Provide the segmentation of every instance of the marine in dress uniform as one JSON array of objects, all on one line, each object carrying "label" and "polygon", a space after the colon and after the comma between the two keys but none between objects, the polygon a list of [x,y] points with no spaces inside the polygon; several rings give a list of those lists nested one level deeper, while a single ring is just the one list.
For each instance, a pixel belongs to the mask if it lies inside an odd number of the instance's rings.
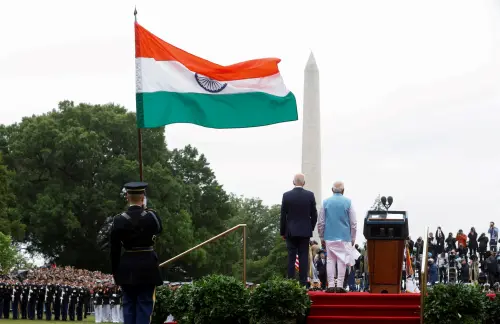
[{"label": "marine in dress uniform", "polygon": [[36,303],[38,298],[38,285],[34,284],[29,285],[31,286],[30,287],[28,299],[28,319],[30,320],[34,320],[35,318]]},{"label": "marine in dress uniform", "polygon": [[15,283],[17,284],[14,287],[14,296],[12,304],[12,313],[13,319],[18,319],[19,317],[19,310],[21,298],[23,292],[23,288],[19,283]]},{"label": "marine in dress uniform", "polygon": [[121,319],[120,314],[120,312],[122,312],[120,303],[121,301],[121,297],[118,291],[117,287],[114,287],[112,292],[110,301],[111,305],[111,322],[114,323],[119,323]]},{"label": "marine in dress uniform", "polygon": [[[129,207],[127,211],[114,217],[110,237],[110,242],[112,269],[113,276],[116,284],[121,286],[123,295],[123,311],[125,324],[150,324],[154,303],[156,286],[162,285],[162,280],[158,265],[158,258],[153,248],[155,236],[161,233],[162,229],[161,221],[157,214],[154,210],[147,209],[144,205],[145,191],[148,184],[141,182],[134,182],[125,185]],[[121,251],[122,245],[125,251],[122,256]]]},{"label": "marine in dress uniform", "polygon": [[59,283],[58,283],[55,288],[54,302],[53,307],[54,305],[54,320],[58,321],[59,319],[60,321],[61,311],[62,299],[62,295],[63,289]]},{"label": "marine in dress uniform", "polygon": [[29,297],[30,285],[28,282],[27,284],[22,286],[22,292],[20,304],[21,314],[22,319],[27,319],[28,307],[28,301]]},{"label": "marine in dress uniform", "polygon": [[95,317],[95,322],[97,323],[101,323],[102,321],[102,308],[103,296],[103,292],[102,287],[96,287],[94,290],[93,299],[94,303]]},{"label": "marine in dress uniform", "polygon": [[68,311],[70,320],[73,321],[75,321],[75,317],[76,307],[79,296],[79,292],[77,288],[75,287],[70,287],[70,294],[69,309]]},{"label": "marine in dress uniform", "polygon": [[4,282],[0,282],[0,319],[2,318],[3,312],[3,301],[5,285]]},{"label": "marine in dress uniform", "polygon": [[85,288],[83,300],[83,317],[86,318],[87,318],[87,314],[89,310],[90,306],[90,301],[91,297],[90,290],[87,288]]},{"label": "marine in dress uniform", "polygon": [[43,319],[43,315],[44,307],[46,296],[46,286],[44,285],[39,285],[38,291],[36,308],[37,318],[38,320],[42,320]]},{"label": "marine in dress uniform", "polygon": [[102,316],[102,321],[105,322],[110,322],[111,315],[110,300],[110,294],[109,287],[105,286],[103,291]]},{"label": "marine in dress uniform", "polygon": [[52,284],[46,286],[45,306],[46,320],[51,322],[52,318],[52,313],[53,309],[52,308],[56,293],[56,287]]},{"label": "marine in dress uniform", "polygon": [[86,293],[85,290],[87,290],[83,287],[79,287],[78,290],[79,293],[77,302],[76,311],[76,317],[77,321],[82,321],[83,319],[83,315],[84,301]]},{"label": "marine in dress uniform", "polygon": [[12,292],[13,290],[12,285],[8,284],[4,286],[3,293],[3,318],[5,319],[9,319],[10,313],[10,308],[12,299]]},{"label": "marine in dress uniform", "polygon": [[70,302],[71,292],[72,294],[71,288],[66,282],[65,285],[61,288],[63,288],[62,293],[62,305],[61,312],[62,320],[67,322],[69,304]]}]

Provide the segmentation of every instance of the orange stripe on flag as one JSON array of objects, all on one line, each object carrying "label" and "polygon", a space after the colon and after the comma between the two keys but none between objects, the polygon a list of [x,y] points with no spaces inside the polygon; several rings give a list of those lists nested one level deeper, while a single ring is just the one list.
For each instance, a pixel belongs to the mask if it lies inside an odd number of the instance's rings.
[{"label": "orange stripe on flag", "polygon": [[192,71],[213,79],[220,81],[227,81],[266,77],[279,73],[278,64],[281,60],[277,58],[269,58],[259,59],[242,62],[227,66],[222,66],[196,56],[178,48],[164,41],[135,22],[135,32],[136,58],[152,58],[158,61],[176,61],[182,64]]}]

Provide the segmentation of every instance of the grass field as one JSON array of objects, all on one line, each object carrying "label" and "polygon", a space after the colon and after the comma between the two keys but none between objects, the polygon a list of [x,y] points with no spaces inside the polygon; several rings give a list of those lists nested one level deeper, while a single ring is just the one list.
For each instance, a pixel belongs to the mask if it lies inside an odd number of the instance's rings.
[{"label": "grass field", "polygon": [[87,316],[89,317],[83,319],[83,321],[69,321],[65,322],[60,320],[58,321],[53,321],[55,320],[49,321],[44,320],[46,319],[40,320],[28,320],[20,319],[14,320],[11,318],[7,320],[2,318],[0,321],[3,324],[3,323],[16,324],[32,324],[43,323],[48,324],[77,323],[95,323],[95,319],[94,316]]}]

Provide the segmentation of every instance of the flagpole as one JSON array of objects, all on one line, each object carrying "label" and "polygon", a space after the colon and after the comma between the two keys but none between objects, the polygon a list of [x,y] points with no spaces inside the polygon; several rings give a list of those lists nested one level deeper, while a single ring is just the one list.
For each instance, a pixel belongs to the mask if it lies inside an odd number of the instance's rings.
[{"label": "flagpole", "polygon": [[[137,137],[138,139],[138,156],[139,168],[140,180],[142,183],[143,179],[143,168],[142,149],[142,132],[141,128],[138,127]],[[135,23],[137,23],[137,10],[135,6],[134,11],[134,15]]]}]

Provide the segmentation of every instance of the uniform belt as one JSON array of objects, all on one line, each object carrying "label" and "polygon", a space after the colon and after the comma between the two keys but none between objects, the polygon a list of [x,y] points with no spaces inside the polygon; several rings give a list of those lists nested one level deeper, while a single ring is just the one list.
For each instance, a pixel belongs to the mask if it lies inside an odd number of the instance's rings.
[{"label": "uniform belt", "polygon": [[125,248],[125,252],[149,252],[154,251],[153,247],[151,246],[147,247],[134,247],[126,249]]}]

